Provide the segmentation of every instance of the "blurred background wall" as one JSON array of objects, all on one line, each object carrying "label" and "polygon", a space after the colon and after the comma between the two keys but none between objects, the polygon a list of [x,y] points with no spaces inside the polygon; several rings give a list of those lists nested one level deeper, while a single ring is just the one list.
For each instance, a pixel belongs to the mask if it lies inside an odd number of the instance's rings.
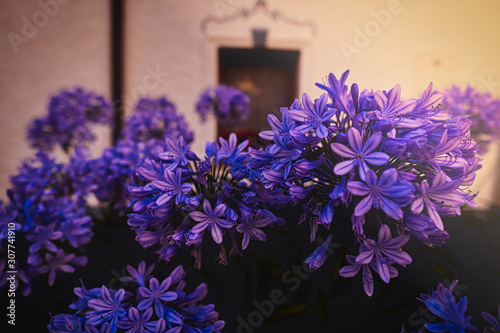
[{"label": "blurred background wall", "polygon": [[[75,0],[41,1],[4,1],[0,2],[0,152],[2,156],[0,160],[0,199],[6,199],[5,191],[10,186],[9,177],[16,173],[23,160],[35,154],[26,141],[26,129],[32,118],[46,116],[50,96],[63,88],[71,89],[78,85],[110,97],[110,22],[109,5],[107,1],[79,1]],[[97,136],[95,154],[110,144],[110,130],[100,129],[94,132]]]},{"label": "blurred background wall", "polygon": [[[184,115],[195,135],[194,151],[201,152],[207,140],[215,139],[217,131],[214,119],[202,125],[194,109],[197,96],[206,86],[216,84],[219,78],[217,52],[218,47],[253,47],[252,28],[267,29],[266,47],[274,49],[300,50],[298,74],[298,95],[306,92],[318,97],[320,93],[313,83],[323,81],[330,72],[339,75],[347,69],[352,70],[347,83],[357,82],[360,88],[387,89],[401,83],[403,98],[417,97],[431,81],[438,90],[456,84],[462,86],[469,84],[500,98],[499,31],[500,0],[465,1],[443,0],[378,0],[344,1],[266,0],[268,9],[278,9],[289,18],[312,21],[312,26],[297,26],[279,18],[275,20],[260,14],[220,23],[224,18],[236,16],[240,11],[255,6],[256,0],[129,0],[124,2],[124,88],[122,97],[127,115],[137,97],[144,94],[155,96],[166,94]],[[14,174],[23,159],[33,154],[25,140],[25,129],[31,118],[45,114],[49,96],[61,88],[79,85],[110,97],[110,16],[110,7],[107,1],[48,0],[32,1],[1,0],[0,5],[0,149],[0,194],[3,199],[9,175]],[[481,190],[478,202],[483,205],[498,201],[497,148],[486,156],[483,170],[479,171],[475,189]],[[109,133],[101,131],[98,147],[109,145]],[[38,25],[37,32],[29,31],[29,23]],[[14,33],[21,37],[13,42],[8,33]]]}]

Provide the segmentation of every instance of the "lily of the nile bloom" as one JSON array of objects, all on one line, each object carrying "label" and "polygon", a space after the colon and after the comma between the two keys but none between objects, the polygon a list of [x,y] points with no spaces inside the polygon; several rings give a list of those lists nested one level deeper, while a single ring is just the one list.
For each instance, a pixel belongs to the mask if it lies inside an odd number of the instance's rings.
[{"label": "lily of the nile bloom", "polygon": [[192,184],[188,182],[182,182],[182,170],[178,169],[174,172],[167,168],[164,171],[164,180],[153,180],[152,185],[159,189],[163,192],[156,201],[156,205],[162,205],[166,203],[175,198],[175,203],[177,204],[182,200],[182,195],[190,191],[192,187]]},{"label": "lily of the nile bloom", "polygon": [[221,228],[227,229],[231,228],[233,224],[223,218],[225,214],[227,207],[225,204],[218,204],[213,210],[209,201],[205,199],[203,203],[203,208],[204,212],[196,211],[190,213],[189,216],[195,221],[200,222],[192,228],[191,231],[196,234],[201,233],[206,229],[210,230],[213,238],[216,243],[221,244],[223,235]]},{"label": "lily of the nile bloom", "polygon": [[329,248],[333,235],[329,235],[325,241],[306,259],[305,263],[309,264],[310,269],[311,268],[318,268],[322,266],[325,260],[328,248]]},{"label": "lily of the nile bloom", "polygon": [[154,157],[159,153],[164,151],[165,139],[177,140],[181,135],[187,144],[193,141],[193,132],[189,130],[187,124],[182,115],[178,113],[175,106],[170,100],[164,96],[157,98],[141,98],[134,107],[133,112],[130,117],[126,122],[122,134],[122,139],[118,142],[133,148],[136,153],[142,156]]},{"label": "lily of the nile bloom", "polygon": [[364,144],[360,133],[355,127],[349,129],[347,136],[349,147],[343,144],[337,142],[331,143],[331,148],[335,153],[344,158],[348,158],[348,160],[343,161],[335,165],[334,170],[335,174],[340,175],[344,175],[350,172],[355,166],[359,166],[359,173],[362,180],[366,180],[366,174],[369,168],[367,162],[373,165],[380,166],[386,164],[390,157],[386,153],[373,151],[377,149],[381,142],[382,138],[382,132],[376,132],[369,137]]},{"label": "lily of the nile bloom", "polygon": [[416,198],[413,202],[411,208],[412,213],[419,214],[425,209],[428,215],[434,222],[437,228],[443,231],[444,227],[439,211],[449,206],[453,206],[454,207],[463,205],[465,201],[462,195],[458,192],[458,188],[461,184],[461,180],[447,180],[447,177],[444,172],[439,172],[434,178],[431,187],[426,179],[420,185],[416,184],[417,192]]},{"label": "lily of the nile bloom", "polygon": [[470,86],[465,87],[465,89],[456,86],[452,86],[444,91],[445,97],[443,103],[443,108],[454,116],[465,116],[472,122],[470,130],[472,135],[479,143],[479,153],[483,154],[487,152],[490,144],[500,140],[500,135],[498,132],[500,121],[500,100],[494,97],[489,93],[482,93]]},{"label": "lily of the nile bloom", "polygon": [[435,223],[428,215],[424,214],[413,214],[408,212],[404,212],[404,220],[406,229],[413,235],[420,240],[425,244],[431,247],[440,246],[446,244],[450,237],[447,232],[436,227]]},{"label": "lily of the nile bloom", "polygon": [[273,114],[268,114],[267,118],[272,130],[263,131],[259,133],[260,137],[266,140],[272,140],[276,131],[281,135],[286,137],[290,136],[293,129],[297,127],[296,122],[290,117],[288,108],[282,107],[281,106],[280,111],[282,115],[282,121],[279,121],[277,117]]},{"label": "lily of the nile bloom", "polygon": [[434,291],[429,295],[425,294],[421,294],[421,301],[425,302],[426,307],[434,314],[444,321],[440,323],[428,323],[424,325],[430,332],[442,332],[465,333],[466,330],[479,331],[477,328],[470,324],[471,316],[465,316],[465,312],[467,309],[467,297],[461,297],[457,304],[452,293],[452,291],[458,282],[456,279],[448,289],[442,284],[439,284],[436,291]]},{"label": "lily of the nile bloom", "polygon": [[[86,290],[83,286],[74,290],[78,298],[70,307],[76,311],[73,315],[69,314],[60,314],[53,316],[47,328],[52,333],[85,332],[90,333],[141,332],[169,333],[176,332],[219,333],[224,326],[224,322],[219,320],[213,304],[205,305],[201,303],[207,294],[207,287],[204,283],[200,285],[192,292],[186,291],[185,272],[181,266],[177,266],[161,284],[154,276],[150,280],[150,288],[140,287],[136,278],[132,276],[126,277],[130,283],[125,284],[123,289],[118,291],[104,287]],[[146,264],[142,261],[138,268],[129,271],[137,272],[146,270]]]},{"label": "lily of the nile bloom", "polygon": [[[255,217],[261,209],[265,218],[270,217],[272,221],[269,225],[276,225],[284,221],[271,214],[270,208],[286,205],[286,197],[282,195],[282,189],[278,188],[273,191],[262,191],[269,181],[264,179],[259,170],[250,170],[247,161],[248,154],[245,150],[247,141],[239,144],[236,135],[232,134],[228,140],[223,139],[206,144],[206,156],[201,162],[190,150],[183,150],[176,157],[168,152],[159,159],[146,159],[137,169],[135,181],[129,188],[134,213],[129,215],[129,224],[137,234],[136,240],[144,247],[159,246],[159,259],[168,261],[184,245],[194,248],[190,253],[197,259],[196,266],[201,265],[202,245],[205,229],[211,230],[213,240],[220,245],[219,259],[222,264],[226,261],[228,255],[238,255],[241,247],[236,226],[243,223],[244,215],[251,214]],[[273,155],[269,154],[263,164],[273,160]],[[283,179],[282,172],[278,171],[279,182]],[[212,199],[204,202],[207,197]],[[176,163],[176,169],[171,168]],[[302,172],[305,166],[301,164]],[[262,241],[264,237],[258,236]]]},{"label": "lily of the nile bloom", "polygon": [[311,130],[314,130],[318,138],[324,138],[328,136],[328,128],[323,124],[329,122],[335,113],[335,110],[327,108],[327,94],[324,94],[313,104],[309,96],[304,93],[302,97],[302,110],[294,109],[289,111],[290,116],[295,120],[305,122],[297,128],[302,132],[307,132]]},{"label": "lily of the nile bloom", "polygon": [[156,325],[156,321],[150,321],[153,314],[153,309],[149,308],[141,313],[136,307],[131,307],[128,311],[128,317],[126,320],[116,321],[115,326],[121,329],[128,330],[125,332],[154,332]]},{"label": "lily of the nile bloom", "polygon": [[[438,170],[442,167],[446,167],[454,169],[463,169],[467,168],[469,164],[467,160],[460,156],[450,156],[450,153],[460,146],[462,143],[464,138],[460,135],[452,136],[449,129],[445,129],[441,134],[439,142],[436,145],[433,151],[433,162],[438,166]],[[458,126],[455,127],[458,133],[459,129]]]},{"label": "lily of the nile bloom", "polygon": [[242,152],[248,145],[249,141],[247,139],[238,145],[237,140],[236,134],[231,133],[227,141],[221,137],[219,138],[220,146],[216,154],[216,163],[223,161],[227,161],[227,163],[231,165],[236,156],[239,156]]},{"label": "lily of the nile bloom", "polygon": [[87,312],[85,316],[87,320],[86,324],[95,326],[104,322],[110,322],[112,332],[116,332],[117,328],[114,324],[126,315],[126,310],[123,308],[124,304],[122,304],[125,296],[125,290],[121,289],[116,292],[114,291],[110,292],[106,286],[102,286],[101,291],[101,299],[92,299],[88,301],[88,305],[92,310]]},{"label": "lily of the nile bloom", "polygon": [[[358,274],[361,269],[362,273],[362,280],[363,288],[366,294],[371,297],[374,291],[374,282],[373,277],[372,270],[378,273],[376,265],[374,259],[367,264],[363,263],[356,262],[356,256],[352,255],[347,255],[346,257],[348,264],[339,270],[339,275],[345,278],[351,278]],[[390,278],[394,278],[398,276],[398,273],[397,269],[391,266],[388,266],[389,276]],[[360,249],[360,253],[365,249],[361,244]]]},{"label": "lily of the nile bloom", "polygon": [[28,140],[31,146],[45,152],[49,152],[53,150],[56,145],[61,146],[66,153],[77,144],[83,144],[94,141],[96,137],[92,132],[89,125],[91,123],[111,125],[113,110],[111,104],[102,96],[86,91],[81,88],[77,88],[73,91],[65,90],[51,97],[48,109],[48,114],[44,117],[36,119],[31,124],[28,129]]},{"label": "lily of the nile bloom", "polygon": [[29,247],[29,253],[35,253],[41,249],[46,249],[52,252],[57,252],[58,248],[52,241],[53,240],[59,239],[63,236],[63,232],[58,230],[53,230],[56,228],[56,224],[51,224],[47,226],[37,225],[34,230],[32,234],[25,235],[27,240],[34,243]]},{"label": "lily of the nile bloom", "polygon": [[87,304],[89,300],[96,298],[100,298],[101,294],[102,288],[93,288],[89,290],[85,287],[83,281],[79,280],[82,286],[81,287],[77,287],[73,289],[74,293],[78,298],[79,299],[73,302],[73,303],[69,305],[69,308],[75,310],[79,310],[87,308]]},{"label": "lily of the nile bloom", "polygon": [[90,216],[76,216],[73,213],[65,222],[61,223],[61,228],[63,235],[61,238],[62,241],[68,241],[74,248],[78,248],[81,244],[85,244],[90,243],[93,234],[90,230],[92,225],[92,220]]},{"label": "lily of the nile bloom", "polygon": [[172,291],[168,291],[171,284],[171,279],[167,278],[160,284],[156,277],[149,280],[150,288],[143,287],[139,287],[138,292],[145,298],[138,304],[137,309],[140,310],[146,310],[154,305],[155,312],[158,317],[163,318],[165,313],[164,306],[161,302],[169,302],[173,301],[177,299],[177,293]]},{"label": "lily of the nile bloom", "polygon": [[401,91],[399,84],[398,84],[387,93],[376,91],[374,97],[380,108],[380,111],[375,111],[375,116],[380,120],[395,121],[399,126],[404,127],[414,128],[422,125],[424,121],[401,117],[397,118],[399,116],[403,116],[414,110],[417,104],[417,100],[412,99],[404,101],[401,101],[400,97]]},{"label": "lily of the nile bloom", "polygon": [[345,73],[344,71],[339,81],[333,73],[329,73],[328,80],[329,86],[318,83],[315,84],[320,88],[327,91],[332,101],[332,105],[335,109],[343,111],[352,115],[352,111],[350,108],[348,89],[345,83],[350,72],[348,69]]},{"label": "lily of the nile bloom", "polygon": [[175,142],[169,138],[165,139],[166,145],[166,151],[158,155],[158,157],[166,162],[170,163],[168,166],[169,169],[173,170],[180,166],[185,167],[190,161],[194,161],[198,160],[195,154],[189,150],[189,145],[185,142],[183,137],[181,135]]},{"label": "lily of the nile bloom", "polygon": [[267,238],[265,232],[258,228],[266,227],[272,223],[272,218],[268,216],[264,215],[263,210],[258,210],[255,214],[251,213],[246,214],[242,216],[242,222],[235,227],[238,232],[243,234],[242,245],[242,249],[245,250],[249,243],[250,239],[253,239],[262,241],[266,241]]},{"label": "lily of the nile bloom", "polygon": [[353,195],[365,197],[355,206],[354,215],[358,216],[362,216],[369,212],[372,208],[381,209],[389,216],[397,220],[403,219],[403,211],[401,207],[406,205],[411,199],[413,190],[413,186],[406,182],[398,182],[398,173],[396,169],[391,168],[383,172],[379,180],[373,170],[368,169],[366,176],[366,183],[358,181],[351,181],[347,183],[347,188]]},{"label": "lily of the nile bloom", "polygon": [[202,122],[205,122],[208,114],[213,112],[219,124],[238,124],[247,119],[250,110],[249,107],[250,100],[243,92],[231,86],[220,85],[216,87],[210,87],[204,90],[200,96],[196,104],[196,111],[200,114]]},{"label": "lily of the nile bloom", "polygon": [[127,265],[126,267],[127,271],[130,276],[120,278],[120,281],[126,283],[135,283],[144,288],[146,281],[152,277],[152,273],[155,267],[155,264],[150,265],[152,266],[146,267],[145,261],[141,261],[136,270],[133,266]]},{"label": "lily of the nile bloom", "polygon": [[487,328],[485,328],[484,332],[487,333],[496,333],[500,332],[500,305],[498,308],[498,317],[496,318],[492,315],[488,313],[483,311],[482,314],[483,318],[489,322],[492,326]]},{"label": "lily of the nile bloom", "polygon": [[[63,249],[59,249],[55,255],[48,253],[45,254],[45,260],[46,264],[42,266],[38,270],[38,274],[44,274],[49,272],[49,277],[48,282],[49,286],[53,285],[55,281],[57,271],[65,272],[70,273],[74,272],[74,267],[70,264],[77,263],[84,267],[86,263],[86,257],[75,257],[75,253],[71,253],[66,255]],[[85,258],[81,263],[80,258]]]},{"label": "lily of the nile bloom", "polygon": [[423,118],[427,116],[433,119],[437,116],[438,112],[435,112],[435,109],[443,103],[444,95],[433,90],[433,83],[430,83],[426,90],[423,93],[420,99],[417,103],[414,109],[406,115],[411,116]]},{"label": "lily of the nile bloom", "polygon": [[[452,217],[460,214],[460,206],[464,204],[474,206],[474,195],[465,190],[474,182],[475,172],[481,167],[476,157],[477,145],[469,130],[471,123],[466,116],[454,117],[440,105],[444,96],[432,90],[433,86],[429,85],[419,99],[401,100],[401,89],[399,85],[388,91],[361,90],[354,82],[350,88],[345,84],[349,71],[345,71],[339,79],[331,73],[326,84],[315,84],[328,93],[328,101],[322,96],[314,103],[304,96],[302,105],[296,100],[290,109],[286,124],[273,116],[268,117],[272,130],[262,133],[262,137],[273,141],[264,149],[250,151],[248,165],[257,175],[261,175],[265,190],[283,189],[292,204],[303,206],[303,212],[298,223],[309,222],[312,242],[318,233],[327,233],[323,237],[340,232],[352,233],[358,243],[366,239],[376,239],[381,224],[393,225],[398,234],[408,231],[429,246],[443,245],[450,236],[438,227],[423,204],[421,184],[433,184],[433,179],[441,172],[445,174],[445,184],[451,190],[444,192],[438,191],[437,196],[446,196],[445,200],[428,200],[436,205],[435,211],[430,207],[431,215],[437,211],[440,217]],[[350,224],[346,219],[346,214],[351,215]],[[342,228],[346,221],[351,227]]]},{"label": "lily of the nile bloom", "polygon": [[356,258],[356,262],[362,264],[368,264],[374,260],[377,271],[383,281],[388,283],[390,279],[390,272],[389,268],[394,262],[404,267],[412,262],[411,258],[407,253],[400,250],[403,245],[407,243],[409,239],[409,235],[403,235],[392,238],[390,229],[386,224],[380,227],[377,240],[370,239],[366,239],[362,242],[364,249]]}]

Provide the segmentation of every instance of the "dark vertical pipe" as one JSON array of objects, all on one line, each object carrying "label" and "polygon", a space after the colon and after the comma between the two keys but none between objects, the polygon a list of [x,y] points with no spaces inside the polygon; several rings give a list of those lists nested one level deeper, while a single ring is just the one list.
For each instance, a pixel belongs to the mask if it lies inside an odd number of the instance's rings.
[{"label": "dark vertical pipe", "polygon": [[113,144],[116,143],[120,136],[123,123],[123,102],[122,98],[124,86],[124,14],[124,0],[111,0],[111,93],[115,108],[113,123],[114,124],[112,136]]}]

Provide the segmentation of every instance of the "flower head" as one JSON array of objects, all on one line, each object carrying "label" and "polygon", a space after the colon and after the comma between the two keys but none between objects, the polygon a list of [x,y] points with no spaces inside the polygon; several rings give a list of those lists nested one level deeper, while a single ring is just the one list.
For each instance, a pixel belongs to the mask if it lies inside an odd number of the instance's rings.
[{"label": "flower head", "polygon": [[219,204],[213,209],[208,200],[203,201],[203,212],[195,211],[190,213],[190,217],[195,221],[200,222],[192,228],[191,231],[196,234],[202,232],[206,229],[210,230],[213,238],[216,243],[220,244],[222,241],[222,233],[221,228],[227,229],[233,226],[230,222],[225,219],[224,218],[227,207],[225,204]]},{"label": "flower head", "polygon": [[470,316],[465,317],[465,312],[467,309],[467,297],[461,297],[457,304],[452,293],[452,292],[458,281],[454,281],[448,290],[444,285],[439,284],[437,290],[428,295],[426,294],[421,294],[421,299],[432,313],[441,318],[444,321],[440,323],[430,323],[424,325],[430,332],[461,332],[465,333],[468,330],[478,331],[477,328],[470,324]]},{"label": "flower head", "polygon": [[74,90],[63,90],[58,94],[51,97],[49,105],[48,115],[42,118],[35,119],[28,129],[28,139],[32,147],[47,152],[52,151],[57,144],[67,151],[78,144],[86,143],[95,140],[95,136],[90,129],[89,124],[91,123],[111,125],[112,119],[112,108],[110,104],[104,97],[91,92],[87,92],[82,88],[77,88]]},{"label": "flower head", "polygon": [[364,216],[373,207],[377,209],[381,209],[389,216],[395,219],[403,219],[403,211],[399,203],[407,201],[408,202],[411,198],[413,190],[412,186],[408,183],[402,183],[397,181],[398,175],[396,169],[388,169],[382,173],[379,180],[374,171],[368,169],[366,176],[366,183],[358,181],[352,181],[347,184],[347,189],[354,195],[365,197],[355,206],[354,215],[359,216]]},{"label": "flower head", "polygon": [[[480,167],[480,160],[476,155],[479,147],[470,132],[471,121],[464,116],[455,116],[442,105],[444,95],[433,90],[432,84],[416,99],[402,99],[401,88],[398,84],[388,91],[362,89],[355,83],[349,88],[346,83],[350,71],[345,71],[340,78],[330,73],[327,82],[315,85],[327,93],[315,99],[304,93],[301,104],[297,99],[289,108],[281,108],[282,119],[269,115],[270,130],[263,131],[260,137],[271,141],[265,148],[249,149],[248,168],[260,177],[266,191],[283,190],[292,205],[301,205],[304,211],[298,223],[309,222],[311,242],[321,233],[338,234],[340,239],[346,234],[351,234],[359,245],[357,259],[343,270],[344,276],[351,276],[363,267],[365,291],[373,294],[373,270],[386,282],[397,272],[391,265],[401,259],[403,265],[408,264],[409,256],[405,260],[397,255],[398,249],[377,257],[377,242],[386,239],[391,242],[408,239],[399,237],[407,231],[430,246],[442,245],[449,239],[441,218],[459,215],[461,205],[475,206],[474,195],[464,190],[474,182],[475,173]],[[318,248],[308,260],[315,268],[323,264],[323,248]],[[397,237],[392,238],[388,225],[393,225]],[[345,227],[350,215],[350,227]]]},{"label": "flower head", "polygon": [[[132,332],[156,332],[161,333],[170,332],[219,332],[225,325],[224,321],[219,320],[213,304],[205,305],[201,303],[208,292],[205,284],[201,284],[193,291],[184,290],[186,286],[184,279],[185,272],[181,266],[177,266],[160,284],[158,278],[152,277],[149,281],[149,289],[136,283],[127,284],[124,289],[117,290],[109,289],[105,286],[88,290],[82,284],[82,288],[75,288],[75,293],[78,299],[70,308],[76,310],[74,314],[60,314],[53,316],[47,327],[50,332],[80,332],[97,333]],[[147,265],[142,261],[137,269],[126,268],[133,272],[143,271]],[[135,281],[135,277],[129,276],[128,278]]]},{"label": "flower head", "polygon": [[215,116],[219,124],[238,124],[247,119],[249,112],[249,98],[243,92],[232,86],[220,85],[214,88],[208,88],[203,91],[196,104],[196,110],[200,115],[203,122],[205,121],[209,113],[213,113]]}]

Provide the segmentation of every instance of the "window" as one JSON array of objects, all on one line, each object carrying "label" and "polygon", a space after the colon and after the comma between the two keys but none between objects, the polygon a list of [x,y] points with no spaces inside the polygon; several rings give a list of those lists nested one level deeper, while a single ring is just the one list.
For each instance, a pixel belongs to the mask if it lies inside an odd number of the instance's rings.
[{"label": "window", "polygon": [[250,115],[248,120],[240,125],[219,125],[218,130],[220,136],[227,137],[231,132],[235,132],[243,138],[256,138],[259,132],[269,127],[266,114],[273,113],[278,115],[280,107],[289,106],[297,96],[298,82],[298,63],[300,52],[296,50],[281,50],[258,48],[251,49],[237,48],[227,48],[221,47],[218,52],[219,66],[219,83],[234,86],[247,94],[250,98]]}]

